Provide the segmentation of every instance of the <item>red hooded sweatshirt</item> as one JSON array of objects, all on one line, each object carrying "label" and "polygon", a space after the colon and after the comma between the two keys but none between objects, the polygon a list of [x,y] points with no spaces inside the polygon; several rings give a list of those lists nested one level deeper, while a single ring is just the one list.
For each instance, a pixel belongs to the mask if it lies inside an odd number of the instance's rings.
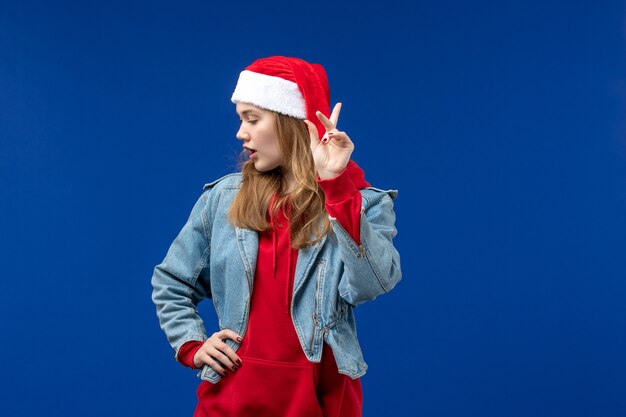
[{"label": "red hooded sweatshirt", "polygon": [[[237,353],[242,361],[241,367],[235,372],[230,371],[217,385],[204,380],[197,389],[198,403],[194,416],[316,417],[361,417],[362,401],[361,381],[338,373],[332,350],[324,343],[321,362],[317,364],[309,362],[304,354],[290,316],[290,307],[298,250],[291,248],[288,219],[282,209],[274,217],[268,216],[273,229],[259,233],[259,244],[254,289],[251,300],[249,322],[245,337]],[[325,180],[316,179],[326,196],[326,209],[331,217],[335,217],[356,243],[360,245],[360,224],[361,194],[357,191],[370,185],[364,179],[363,170],[351,160],[345,170],[337,177]],[[182,364],[194,368],[193,357],[203,343],[198,341],[189,341],[181,347],[178,357]]]}]

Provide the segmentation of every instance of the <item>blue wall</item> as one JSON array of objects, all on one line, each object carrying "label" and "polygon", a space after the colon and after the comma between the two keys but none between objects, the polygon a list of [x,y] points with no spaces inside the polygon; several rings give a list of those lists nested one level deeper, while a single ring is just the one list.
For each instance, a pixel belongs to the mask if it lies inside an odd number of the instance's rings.
[{"label": "blue wall", "polygon": [[[402,256],[404,279],[395,291],[357,309],[359,332],[370,370],[364,378],[365,416],[626,416],[626,42],[624,2],[435,1],[391,2],[235,2],[225,5],[202,2],[71,2],[4,1],[0,3],[0,226],[2,288],[0,295],[1,416],[190,416],[195,404],[196,373],[177,364],[158,324],[150,296],[150,278],[207,182],[233,170],[240,144],[234,137],[239,122],[229,98],[240,70],[256,58],[276,54],[297,56],[326,65],[333,99],[344,103],[339,125],[355,141],[355,157],[375,186],[398,189],[396,242]],[[209,325],[216,326],[208,303],[202,306]]]}]

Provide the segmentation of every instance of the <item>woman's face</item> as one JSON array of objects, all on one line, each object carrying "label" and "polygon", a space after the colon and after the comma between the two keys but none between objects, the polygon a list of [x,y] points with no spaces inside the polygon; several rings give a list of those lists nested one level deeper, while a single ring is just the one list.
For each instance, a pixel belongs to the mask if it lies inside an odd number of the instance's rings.
[{"label": "woman's face", "polygon": [[244,103],[236,103],[236,111],[240,118],[241,124],[236,136],[239,139],[243,141],[243,147],[248,151],[250,158],[254,163],[256,169],[262,172],[271,170],[277,167],[284,165],[283,157],[278,146],[278,140],[274,127],[275,117],[273,112],[265,110],[253,105]]}]

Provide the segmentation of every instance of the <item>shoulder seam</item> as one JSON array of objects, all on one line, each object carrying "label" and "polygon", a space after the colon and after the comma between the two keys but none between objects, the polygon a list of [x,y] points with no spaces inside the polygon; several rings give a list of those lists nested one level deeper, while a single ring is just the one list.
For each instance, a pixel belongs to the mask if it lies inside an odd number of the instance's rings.
[{"label": "shoulder seam", "polygon": [[207,183],[204,184],[203,189],[204,190],[206,190],[214,186],[218,183],[227,178],[235,176],[240,176],[241,174],[242,173],[236,172],[234,173],[227,174],[211,182]]}]

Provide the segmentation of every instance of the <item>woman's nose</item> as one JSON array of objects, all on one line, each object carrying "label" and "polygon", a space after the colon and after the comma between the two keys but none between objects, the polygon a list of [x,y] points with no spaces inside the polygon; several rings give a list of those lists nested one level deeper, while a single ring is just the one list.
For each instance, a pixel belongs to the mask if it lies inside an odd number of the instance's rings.
[{"label": "woman's nose", "polygon": [[241,140],[245,140],[249,139],[249,135],[244,131],[243,126],[240,126],[240,127],[236,134],[236,137]]}]

